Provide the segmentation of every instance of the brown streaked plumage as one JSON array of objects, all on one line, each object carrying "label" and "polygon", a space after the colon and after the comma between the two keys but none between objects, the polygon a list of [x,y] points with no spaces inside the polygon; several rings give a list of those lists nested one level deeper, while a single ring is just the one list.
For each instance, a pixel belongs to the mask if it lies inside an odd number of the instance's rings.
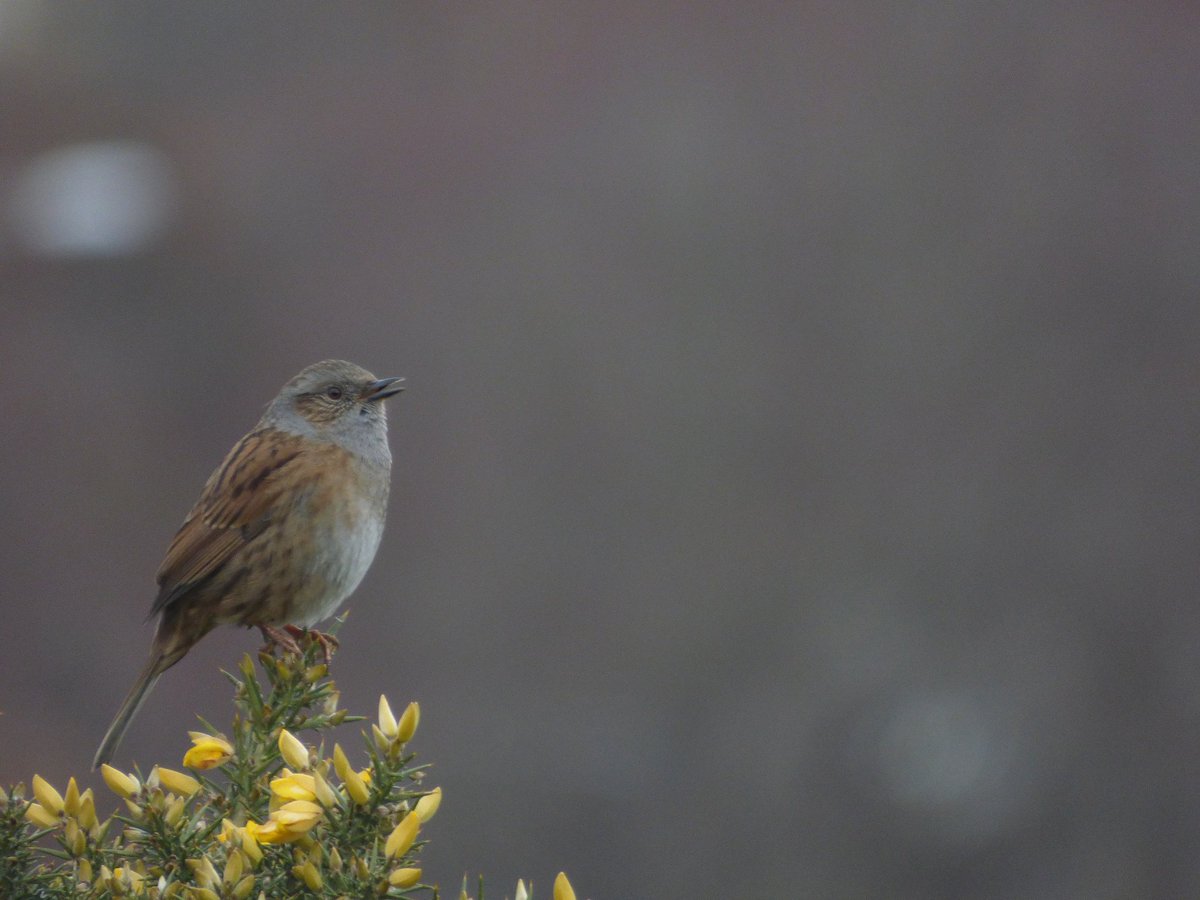
[{"label": "brown streaked plumage", "polygon": [[169,546],[156,578],[160,589],[150,614],[159,618],[150,656],[100,745],[93,767],[109,762],[132,719],[159,677],[217,624],[236,624],[261,628],[267,640],[295,644],[277,626],[310,627],[333,613],[360,582],[376,552],[384,525],[391,464],[383,399],[402,389],[397,378],[379,379],[352,363],[333,360],[314,364],[289,381],[269,406],[256,427],[235,445],[209,480]]}]

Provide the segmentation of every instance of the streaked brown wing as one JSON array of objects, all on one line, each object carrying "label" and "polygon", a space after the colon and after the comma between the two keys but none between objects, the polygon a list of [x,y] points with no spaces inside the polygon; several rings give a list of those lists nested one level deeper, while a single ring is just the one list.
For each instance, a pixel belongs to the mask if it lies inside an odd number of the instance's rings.
[{"label": "streaked brown wing", "polygon": [[303,453],[303,441],[296,436],[267,428],[253,431],[240,440],[209,479],[201,495],[175,536],[156,575],[160,590],[151,612],[153,616],[212,575],[236,552],[258,536],[269,520],[283,493],[284,479],[279,475]]}]

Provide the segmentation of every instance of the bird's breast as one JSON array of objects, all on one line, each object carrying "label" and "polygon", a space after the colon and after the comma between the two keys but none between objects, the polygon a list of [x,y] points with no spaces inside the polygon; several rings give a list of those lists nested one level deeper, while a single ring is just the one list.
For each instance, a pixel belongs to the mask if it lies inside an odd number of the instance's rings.
[{"label": "bird's breast", "polygon": [[297,580],[299,586],[287,621],[306,627],[332,615],[361,582],[372,562],[382,538],[390,476],[388,469],[366,463],[356,456],[341,450],[326,455],[325,467],[314,473],[304,500],[288,514],[290,530],[306,532],[302,540],[310,546],[310,552],[296,557],[304,569]]}]

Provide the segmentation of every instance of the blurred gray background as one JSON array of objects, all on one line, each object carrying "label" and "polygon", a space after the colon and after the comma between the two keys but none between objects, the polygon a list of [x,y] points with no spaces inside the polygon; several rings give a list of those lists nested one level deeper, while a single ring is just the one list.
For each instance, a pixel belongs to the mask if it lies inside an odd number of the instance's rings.
[{"label": "blurred gray background", "polygon": [[[288,377],[318,358],[343,357],[410,384],[390,406],[396,469],[388,530],[376,565],[354,598],[334,672],[352,710],[420,699],[424,715],[416,747],[446,792],[425,871],[446,888],[481,870],[498,897],[524,875],[545,890],[564,868],[582,897],[1111,898],[1195,896],[1200,890],[1200,623],[1196,589],[1200,272],[1200,11],[1193,4],[178,4],[53,4],[5,0],[0,15],[0,589],[5,645],[0,690],[0,781],[81,774],[149,645],[153,575],[169,539],[211,470]],[[223,628],[162,679],[116,761],[177,764],[196,713],[227,722],[229,689],[217,670],[259,644],[257,633]]]}]

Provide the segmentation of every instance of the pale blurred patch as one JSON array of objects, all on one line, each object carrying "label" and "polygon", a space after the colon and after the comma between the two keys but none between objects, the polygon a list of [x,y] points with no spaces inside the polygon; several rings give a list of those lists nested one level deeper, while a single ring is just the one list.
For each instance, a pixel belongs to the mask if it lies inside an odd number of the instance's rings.
[{"label": "pale blurred patch", "polygon": [[132,141],[105,141],[59,147],[35,157],[18,172],[8,211],[11,225],[19,242],[34,254],[52,257],[92,257],[125,256],[141,253],[165,235],[174,217],[179,191],[174,167],[163,152],[148,144]]}]

